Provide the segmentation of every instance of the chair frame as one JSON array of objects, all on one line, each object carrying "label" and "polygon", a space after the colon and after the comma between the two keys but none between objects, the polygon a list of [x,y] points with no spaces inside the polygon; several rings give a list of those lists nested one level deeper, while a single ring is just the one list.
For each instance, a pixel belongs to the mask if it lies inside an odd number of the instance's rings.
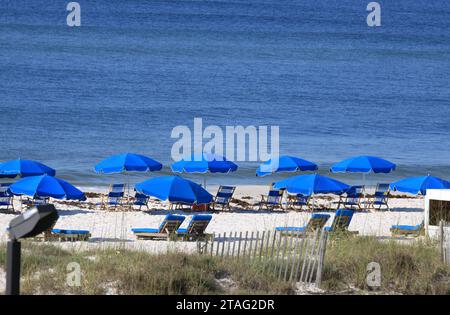
[{"label": "chair frame", "polygon": [[184,240],[196,240],[200,239],[204,240],[209,239],[211,238],[212,234],[208,234],[204,233],[204,232],[211,221],[212,220],[192,220],[191,218],[191,220],[187,228],[187,229],[186,233],[184,233],[176,232],[177,236],[179,236]]},{"label": "chair frame", "polygon": [[[224,211],[226,207],[230,212],[231,208],[230,203],[236,188],[235,186],[221,186],[223,185],[219,186],[219,187],[215,197],[214,197],[213,201],[211,205],[213,211],[216,211],[216,205],[222,206],[221,211]],[[232,191],[228,193],[223,192],[223,190]],[[220,198],[225,199],[225,201],[220,201]],[[230,196],[222,196],[226,194]]]},{"label": "chair frame", "polygon": [[[365,187],[363,186],[352,186],[345,192],[345,196],[344,198],[344,194],[341,194],[338,202],[337,209],[337,210],[341,208],[341,204],[345,209],[354,210],[362,210],[362,205],[361,205],[363,197],[364,197],[364,191]],[[354,188],[355,192],[351,192]],[[356,209],[353,208],[355,207]]]},{"label": "chair frame", "polygon": [[[270,189],[267,195],[261,195],[261,199],[259,203],[257,205],[259,206],[257,210],[262,210],[264,206],[267,210],[269,210],[273,211],[274,209],[279,208],[283,210],[282,203],[284,193],[284,189]],[[278,195],[272,195],[270,194],[277,191]],[[271,201],[272,198],[276,198],[274,202]]]},{"label": "chair frame", "polygon": [[[391,211],[390,210],[388,203],[390,194],[389,184],[377,184],[377,186],[376,190],[372,199],[369,203],[369,208],[376,210],[381,210],[382,207],[385,206],[387,211]],[[387,186],[387,189],[385,190],[380,189],[380,185],[381,186]],[[375,207],[378,206],[378,208]]]},{"label": "chair frame", "polygon": [[303,231],[288,231],[290,230],[283,231],[275,230],[282,235],[292,236],[298,235],[302,235],[308,233],[312,233],[319,229],[323,229],[330,217],[330,215],[326,215],[314,216],[314,214],[313,214],[305,226]]},{"label": "chair frame", "polygon": [[[125,184],[111,184],[109,187],[109,191],[107,195],[102,197],[102,201],[101,203],[104,209],[106,209],[110,207],[116,210],[117,206],[123,206],[123,200],[125,197]],[[122,190],[120,191],[114,191],[114,187],[122,186]]]},{"label": "chair frame", "polygon": [[[342,232],[354,234],[358,234],[360,232],[356,231],[349,231],[348,228],[353,217],[353,215],[345,215],[339,214],[339,215],[336,213],[332,223],[331,226],[331,231],[328,231],[328,233],[342,233]],[[351,211],[355,211],[346,209],[344,210]],[[340,210],[335,210],[338,211]]]},{"label": "chair frame", "polygon": [[425,231],[424,222],[423,220],[419,225],[419,229],[413,230],[408,230],[395,228],[391,227],[390,230],[391,232],[393,237],[403,236],[408,237],[417,237],[425,235]]},{"label": "chair frame", "polygon": [[32,238],[38,241],[44,241],[42,242],[49,241],[58,241],[62,242],[67,241],[73,242],[78,241],[86,241],[91,237],[91,233],[84,234],[69,234],[59,233],[53,232],[54,226],[56,225],[56,221],[53,225],[42,233]]},{"label": "chair frame", "polygon": [[[0,207],[5,207],[7,208],[3,210],[9,211],[11,208],[12,212],[15,212],[14,205],[14,195],[13,195],[10,193],[8,191],[10,184],[6,185],[7,184],[1,184],[0,197]],[[4,201],[1,201],[1,199],[4,199]]]},{"label": "chair frame", "polygon": [[146,232],[140,232],[134,233],[136,237],[138,240],[153,239],[164,239],[168,240],[172,239],[176,236],[176,232],[183,221],[177,220],[168,220],[164,219],[164,224],[163,226],[159,228],[159,232],[152,233]]},{"label": "chair frame", "polygon": [[[150,209],[148,204],[150,197],[144,194],[143,194],[136,192],[134,198],[133,206],[139,206],[139,209],[137,210],[141,210],[143,208],[141,207],[146,207],[148,211]],[[142,201],[142,203],[137,204],[137,203],[139,200],[144,200],[144,196],[145,197],[145,201],[146,202]]]},{"label": "chair frame", "polygon": [[[313,209],[311,209],[310,198],[312,197],[299,194],[289,194],[287,195],[286,204],[286,209],[289,209],[302,211],[304,206],[305,207],[307,211]],[[305,201],[299,201],[299,198],[303,199],[301,200],[307,200]]]}]

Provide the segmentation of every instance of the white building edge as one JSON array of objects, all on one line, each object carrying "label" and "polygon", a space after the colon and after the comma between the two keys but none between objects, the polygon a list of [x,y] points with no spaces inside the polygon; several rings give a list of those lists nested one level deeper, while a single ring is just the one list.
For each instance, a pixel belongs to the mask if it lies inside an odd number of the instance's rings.
[{"label": "white building edge", "polygon": [[[437,238],[439,231],[439,221],[435,218],[444,218],[445,224],[444,230],[447,235],[450,233],[450,189],[430,189],[426,191],[425,204],[425,214],[424,220],[425,230],[427,234],[430,238]],[[439,204],[438,207],[435,205]]]}]

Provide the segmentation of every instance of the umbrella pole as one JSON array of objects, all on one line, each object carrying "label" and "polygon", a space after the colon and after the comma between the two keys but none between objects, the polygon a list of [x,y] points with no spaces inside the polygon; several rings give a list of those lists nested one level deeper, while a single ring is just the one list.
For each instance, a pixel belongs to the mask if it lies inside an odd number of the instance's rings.
[{"label": "umbrella pole", "polygon": [[129,208],[130,209],[131,209],[130,196],[130,176],[127,172],[127,201]]},{"label": "umbrella pole", "polygon": [[367,204],[366,195],[366,175],[367,174],[363,173],[363,195],[364,207],[364,211],[366,211]]}]

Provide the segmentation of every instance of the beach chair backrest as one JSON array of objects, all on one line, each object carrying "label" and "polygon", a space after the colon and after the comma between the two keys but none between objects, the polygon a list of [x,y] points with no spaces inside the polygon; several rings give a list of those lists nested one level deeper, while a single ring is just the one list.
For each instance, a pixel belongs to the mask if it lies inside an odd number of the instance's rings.
[{"label": "beach chair backrest", "polygon": [[199,235],[203,235],[207,227],[212,219],[212,215],[194,215],[189,223],[188,227],[187,228],[187,232],[188,234]]},{"label": "beach chair backrest", "polygon": [[332,225],[332,230],[334,231],[345,230],[349,227],[354,211],[350,210],[342,209],[340,209],[336,211],[334,219]]},{"label": "beach chair backrest", "polygon": [[183,222],[185,218],[184,216],[179,215],[167,214],[163,221],[161,223],[159,227],[159,232],[162,233],[168,233],[170,234],[175,232]]},{"label": "beach chair backrest", "polygon": [[268,194],[267,197],[267,203],[272,204],[281,204],[283,194],[284,190],[272,189],[271,189]]},{"label": "beach chair backrest", "polygon": [[230,201],[234,193],[235,189],[235,187],[233,186],[220,186],[217,193],[215,197],[215,202],[216,204],[227,205]]},{"label": "beach chair backrest", "polygon": [[0,186],[0,194],[2,194],[6,196],[7,195],[11,195],[10,190],[9,192],[10,185],[11,187],[11,183],[1,183]]},{"label": "beach chair backrest", "polygon": [[149,196],[147,196],[147,195],[136,192],[135,195],[135,204],[141,205],[142,204],[146,204],[148,202]]},{"label": "beach chair backrest", "polygon": [[13,196],[6,191],[0,191],[0,204],[1,206],[5,206],[12,205],[12,200]]},{"label": "beach chair backrest", "polygon": [[387,194],[389,191],[389,184],[384,183],[380,183],[376,185],[375,195],[380,194]]},{"label": "beach chair backrest", "polygon": [[295,197],[295,202],[300,203],[307,203],[309,199],[309,197],[302,194],[296,194]]},{"label": "beach chair backrest", "polygon": [[48,199],[47,197],[43,197],[35,196],[32,200],[32,204],[33,206],[42,205],[46,205],[48,203]]},{"label": "beach chair backrest", "polygon": [[330,215],[326,214],[317,214],[317,213],[312,215],[306,227],[306,231],[315,231],[323,228],[330,217]]},{"label": "beach chair backrest", "polygon": [[353,186],[348,190],[346,192],[346,202],[349,203],[359,203],[361,199],[363,196],[363,186]]},{"label": "beach chair backrest", "polygon": [[346,195],[349,196],[357,196],[361,194],[364,188],[363,186],[359,185],[355,186],[351,186],[347,191],[346,189]]},{"label": "beach chair backrest", "polygon": [[125,185],[123,184],[113,184],[110,186],[110,190],[108,194],[108,197],[116,198],[123,197],[124,195]]}]

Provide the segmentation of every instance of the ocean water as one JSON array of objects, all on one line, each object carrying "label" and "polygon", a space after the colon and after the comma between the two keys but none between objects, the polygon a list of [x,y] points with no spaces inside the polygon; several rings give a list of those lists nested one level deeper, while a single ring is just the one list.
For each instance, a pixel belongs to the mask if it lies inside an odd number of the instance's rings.
[{"label": "ocean water", "polygon": [[[57,169],[57,175],[81,186],[105,185],[122,177],[98,175],[92,171],[93,166],[103,158],[115,153],[134,152],[154,157],[165,165],[164,174],[170,174],[171,148],[175,140],[169,136],[176,125],[193,126],[193,117],[202,117],[204,125],[279,125],[281,153],[295,155],[318,163],[321,173],[327,174],[330,164],[350,156],[364,154],[381,156],[396,163],[399,167],[393,174],[368,176],[369,181],[388,181],[402,177],[429,173],[450,179],[450,3],[446,1],[380,1],[382,12],[381,27],[369,28],[366,23],[366,1],[277,1],[273,0],[189,1],[170,0],[166,1],[81,1],[81,27],[67,27],[65,1],[23,1],[1,0],[0,5],[0,84],[1,140],[0,161],[21,157],[39,160]],[[208,176],[208,182],[264,184],[281,177],[256,178],[254,174],[258,162],[243,162],[235,174]],[[354,183],[360,179],[359,175],[340,175],[341,179]],[[132,176],[132,181],[142,180],[154,174]]]}]

